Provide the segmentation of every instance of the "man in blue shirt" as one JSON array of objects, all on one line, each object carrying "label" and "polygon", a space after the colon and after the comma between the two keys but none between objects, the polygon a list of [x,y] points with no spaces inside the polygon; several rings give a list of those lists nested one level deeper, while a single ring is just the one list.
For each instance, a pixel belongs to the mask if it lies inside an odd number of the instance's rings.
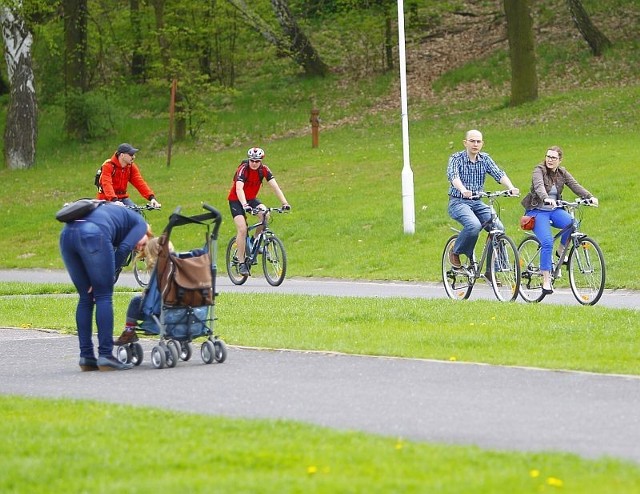
[{"label": "man in blue shirt", "polygon": [[[450,217],[462,224],[463,228],[459,235],[449,256],[453,268],[461,268],[460,254],[464,255],[471,259],[483,223],[491,219],[491,212],[490,207],[479,199],[470,199],[474,194],[484,190],[484,183],[487,174],[506,187],[512,195],[519,195],[519,189],[515,188],[504,171],[499,168],[488,154],[481,152],[483,145],[483,134],[477,130],[469,130],[466,134],[463,144],[466,149],[450,156],[447,169],[447,177],[450,183],[448,212]],[[505,228],[500,223],[499,228]]]}]

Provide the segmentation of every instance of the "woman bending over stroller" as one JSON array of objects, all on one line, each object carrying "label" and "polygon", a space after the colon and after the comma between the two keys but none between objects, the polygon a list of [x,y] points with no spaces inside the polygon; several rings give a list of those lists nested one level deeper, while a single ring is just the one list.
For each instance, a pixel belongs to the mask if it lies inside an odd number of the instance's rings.
[{"label": "woman bending over stroller", "polygon": [[[144,307],[152,307],[154,314],[159,315],[161,307],[161,297],[158,289],[154,269],[161,249],[158,236],[150,239],[144,249],[143,255],[146,260],[148,272],[152,274],[150,282],[142,294],[135,295],[131,300],[128,307],[126,315],[125,329],[117,340],[114,341],[114,346],[119,346],[124,345],[138,341],[138,337],[135,330],[139,322],[146,319]],[[171,242],[169,242],[169,250],[173,252],[174,248]],[[149,331],[149,328],[144,327],[145,331]]]}]

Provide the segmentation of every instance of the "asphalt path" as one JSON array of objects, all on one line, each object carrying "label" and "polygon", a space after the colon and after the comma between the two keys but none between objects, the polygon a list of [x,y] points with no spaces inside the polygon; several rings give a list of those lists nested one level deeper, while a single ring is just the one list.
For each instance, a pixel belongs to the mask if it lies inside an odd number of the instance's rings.
[{"label": "asphalt path", "polygon": [[[224,272],[216,278],[216,290],[220,293],[276,293],[335,296],[374,297],[437,298],[447,298],[442,283],[406,282],[380,282],[311,278],[287,278],[283,284],[278,287],[271,287],[262,276],[250,277],[244,285],[236,286],[229,279]],[[25,281],[37,283],[53,282],[71,283],[65,270],[0,270],[0,281]],[[606,290],[597,306],[640,309],[640,292],[624,290]],[[579,305],[569,289],[559,289],[552,295],[545,298],[541,304]],[[496,300],[492,290],[488,284],[479,279],[473,290],[469,300],[481,299]],[[123,272],[118,282],[118,286],[137,287],[137,283],[130,272]],[[524,303],[518,298],[519,303]]]},{"label": "asphalt path", "polygon": [[[358,430],[389,436],[438,443],[472,445],[499,450],[572,452],[591,459],[609,455],[640,463],[640,378],[635,377],[451,362],[346,355],[327,352],[305,352],[231,347],[225,364],[204,365],[197,348],[193,358],[172,369],[155,370],[148,361],[154,340],[142,340],[146,360],[131,372],[81,373],[77,365],[77,337],[38,330],[0,328],[0,393],[85,399],[232,417],[290,419],[345,430]],[[259,278],[251,278],[244,287],[235,287],[219,276],[218,291],[262,291],[353,296],[443,297],[436,284],[406,283],[377,283],[289,279],[279,288],[264,286]],[[69,282],[64,271],[0,271],[0,281]],[[639,308],[638,293],[621,292],[603,297],[603,306]],[[135,283],[125,274],[119,284]],[[477,298],[484,296],[485,288],[478,287]]]}]

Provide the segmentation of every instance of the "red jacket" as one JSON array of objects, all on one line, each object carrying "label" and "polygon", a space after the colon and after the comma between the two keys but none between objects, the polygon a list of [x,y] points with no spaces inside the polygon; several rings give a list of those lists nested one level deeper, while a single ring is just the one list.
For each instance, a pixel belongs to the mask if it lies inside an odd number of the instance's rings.
[{"label": "red jacket", "polygon": [[244,182],[244,191],[246,200],[249,201],[256,198],[261,187],[263,179],[266,178],[267,182],[273,179],[274,177],[270,169],[265,164],[261,164],[256,170],[251,169],[247,160],[243,160],[237,169],[228,196],[228,201],[237,201],[236,182]]},{"label": "red jacket", "polygon": [[105,161],[101,167],[102,171],[100,178],[101,191],[97,194],[97,198],[110,201],[117,199],[128,198],[127,187],[129,182],[138,190],[141,196],[148,200],[155,196],[155,194],[145,181],[142,176],[135,162],[122,168],[115,153],[110,159]]}]

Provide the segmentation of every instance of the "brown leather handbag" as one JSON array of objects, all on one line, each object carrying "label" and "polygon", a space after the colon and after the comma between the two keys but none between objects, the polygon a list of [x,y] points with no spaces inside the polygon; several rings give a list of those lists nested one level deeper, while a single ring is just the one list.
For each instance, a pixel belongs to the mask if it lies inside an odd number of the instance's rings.
[{"label": "brown leather handbag", "polygon": [[520,220],[520,228],[523,230],[533,230],[535,223],[535,216],[533,216],[523,215]]}]

